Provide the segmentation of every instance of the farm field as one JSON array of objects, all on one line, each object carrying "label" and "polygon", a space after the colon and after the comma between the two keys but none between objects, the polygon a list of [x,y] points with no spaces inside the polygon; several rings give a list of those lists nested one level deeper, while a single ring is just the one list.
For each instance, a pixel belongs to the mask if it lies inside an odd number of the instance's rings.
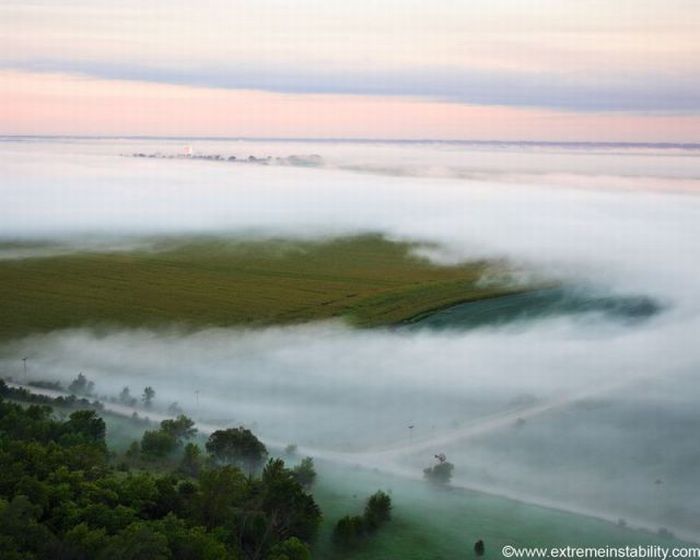
[{"label": "farm field", "polygon": [[9,296],[0,299],[0,337],[5,339],[63,328],[90,326],[154,327],[167,324],[185,327],[265,326],[275,324],[289,324],[342,317],[359,326],[376,326],[400,323],[425,312],[458,303],[517,292],[523,289],[479,285],[479,279],[490,264],[472,263],[456,266],[439,266],[412,255],[413,244],[388,241],[380,236],[369,235],[318,242],[274,240],[262,241],[238,241],[230,239],[198,238],[155,240],[152,248],[117,252],[83,252],[0,261],[0,284]]}]

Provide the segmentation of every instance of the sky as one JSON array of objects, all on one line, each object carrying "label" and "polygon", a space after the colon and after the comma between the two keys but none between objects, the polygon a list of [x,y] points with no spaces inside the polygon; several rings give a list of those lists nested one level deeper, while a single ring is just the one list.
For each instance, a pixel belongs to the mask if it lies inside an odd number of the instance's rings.
[{"label": "sky", "polygon": [[154,0],[146,3],[135,0],[0,0],[0,134],[148,135],[286,137],[405,138],[679,142],[700,142],[700,4],[695,0],[409,0],[309,1]]}]

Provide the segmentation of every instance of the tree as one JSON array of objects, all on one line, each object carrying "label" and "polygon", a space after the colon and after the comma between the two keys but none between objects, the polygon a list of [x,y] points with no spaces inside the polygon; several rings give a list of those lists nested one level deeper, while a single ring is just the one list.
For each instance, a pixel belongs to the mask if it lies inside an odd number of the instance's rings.
[{"label": "tree", "polygon": [[279,543],[272,547],[267,557],[267,560],[311,560],[311,553],[309,547],[299,539],[295,537],[292,537]]},{"label": "tree", "polygon": [[69,384],[68,388],[69,392],[78,395],[91,396],[93,392],[94,388],[94,383],[86,378],[82,372]]},{"label": "tree", "polygon": [[[196,472],[193,479],[183,479],[179,473],[165,473],[159,466],[149,469],[146,463],[126,474],[109,462],[103,443],[103,424],[93,411],[79,411],[66,420],[59,420],[45,404],[19,405],[0,398],[0,557],[15,560],[61,558],[73,560],[244,560],[309,560],[308,543],[317,530],[321,516],[318,506],[280,459],[270,461],[259,477],[244,474],[239,468],[228,465],[206,469],[198,464],[202,455],[194,443],[187,444],[183,455]],[[176,447],[176,435],[186,433],[173,429],[162,429],[144,434],[144,457],[163,456]],[[138,453],[139,445],[136,441],[128,454]],[[182,422],[185,431],[193,428],[188,422]]]},{"label": "tree", "polygon": [[242,427],[218,430],[211,434],[205,446],[207,451],[217,462],[225,464],[230,463],[246,468],[250,474],[261,466],[268,454],[267,449],[250,430]]},{"label": "tree", "polygon": [[101,560],[115,559],[124,560],[167,560],[172,557],[168,545],[168,541],[165,535],[155,531],[143,522],[134,522],[113,538],[111,544],[106,547],[98,557]]},{"label": "tree", "polygon": [[336,543],[343,546],[353,546],[358,540],[364,536],[365,532],[365,526],[363,517],[358,515],[354,516],[347,515],[338,521],[334,529],[333,538]]},{"label": "tree", "polygon": [[101,550],[107,546],[109,542],[109,538],[104,528],[92,529],[84,522],[74,526],[66,532],[64,539],[65,543],[72,554],[70,557],[83,559],[96,558]]},{"label": "tree", "polygon": [[151,386],[145,387],[141,398],[143,403],[146,408],[150,408],[154,399],[156,394],[155,390]]},{"label": "tree", "polygon": [[129,387],[125,386],[122,390],[119,395],[119,402],[127,406],[135,406],[138,400],[131,395]]},{"label": "tree", "polygon": [[128,459],[135,459],[139,456],[140,452],[140,443],[137,441],[132,441],[125,454]]},{"label": "tree", "polygon": [[151,524],[160,533],[166,535],[173,560],[232,560],[237,559],[238,555],[231,554],[226,548],[225,544],[219,540],[222,535],[216,535],[206,532],[203,527],[189,527],[187,523],[173,514],[169,512],[163,519]]},{"label": "tree", "polygon": [[312,457],[307,457],[302,459],[301,463],[293,468],[292,473],[296,481],[303,486],[307,490],[311,488],[317,475],[314,466]]},{"label": "tree", "polygon": [[68,422],[65,423],[64,428],[67,433],[79,436],[88,443],[105,445],[106,426],[104,420],[98,416],[94,410],[79,410],[71,414]]},{"label": "tree", "polygon": [[368,498],[364,511],[363,516],[356,515],[354,516],[348,515],[342,518],[337,522],[333,535],[333,539],[337,545],[348,547],[352,546],[360,540],[378,529],[381,525],[390,520],[391,516],[391,499],[388,494],[380,490]]},{"label": "tree", "polygon": [[225,466],[220,468],[203,471],[199,478],[199,491],[196,509],[200,523],[208,529],[212,529],[233,519],[234,513],[234,506],[241,503],[248,494],[249,482],[247,478],[239,469],[229,466]]},{"label": "tree", "polygon": [[161,431],[165,432],[175,438],[178,446],[183,444],[183,440],[193,438],[196,434],[198,429],[194,428],[195,424],[193,420],[184,415],[180,415],[175,419],[163,420],[160,425],[161,427]]},{"label": "tree", "polygon": [[188,476],[195,477],[200,473],[202,466],[201,450],[198,445],[189,442],[185,447],[183,457],[180,464],[180,471]]},{"label": "tree", "polygon": [[450,482],[454,468],[454,464],[450,463],[442,456],[442,458],[438,458],[438,463],[431,467],[429,467],[423,470],[424,476],[425,479],[433,483],[441,485],[446,485]]},{"label": "tree", "polygon": [[47,527],[38,522],[41,512],[41,508],[34,505],[26,496],[17,495],[8,502],[0,498],[0,550],[4,557],[13,557],[19,560],[34,558],[50,558],[55,554],[56,538]]},{"label": "tree", "polygon": [[364,516],[366,525],[369,530],[376,530],[382,524],[390,520],[392,507],[390,495],[380,490],[379,490],[368,499],[364,512]]},{"label": "tree", "polygon": [[280,539],[293,535],[308,541],[312,539],[315,534],[321,519],[320,510],[314,500],[295,479],[291,471],[284,466],[284,462],[280,459],[270,459],[262,472],[261,480],[262,488],[260,509],[266,514],[273,533]]},{"label": "tree", "polygon": [[146,431],[143,435],[141,442],[141,454],[147,459],[161,459],[166,457],[172,453],[177,447],[177,440],[170,434],[161,430],[155,431]]}]

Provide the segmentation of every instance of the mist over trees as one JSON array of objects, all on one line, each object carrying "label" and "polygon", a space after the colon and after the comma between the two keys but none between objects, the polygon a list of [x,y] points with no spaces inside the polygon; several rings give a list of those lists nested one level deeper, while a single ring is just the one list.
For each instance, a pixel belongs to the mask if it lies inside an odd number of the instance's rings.
[{"label": "mist over trees", "polygon": [[423,470],[424,478],[428,481],[437,485],[448,485],[451,481],[454,469],[454,465],[447,461],[445,454],[435,455],[436,463],[432,466],[428,467]]},{"label": "mist over trees", "polygon": [[[307,560],[310,556],[308,544],[316,534],[321,516],[318,506],[281,459],[269,460],[259,477],[250,476],[231,464],[220,466],[202,461],[200,449],[193,443],[186,443],[181,464],[175,469],[120,471],[112,467],[105,439],[105,423],[94,410],[76,410],[65,421],[57,420],[49,406],[31,404],[26,407],[0,399],[0,558],[11,560],[140,560]],[[141,441],[140,452],[161,453],[195,435],[193,422],[185,416],[165,421]],[[235,432],[237,445],[223,455],[249,462],[267,455],[252,432]],[[139,453],[138,444],[126,456]]]},{"label": "mist over trees", "polygon": [[85,375],[81,372],[68,386],[68,391],[73,394],[80,396],[92,396],[94,389],[94,382],[87,379]]},{"label": "mist over trees", "polygon": [[206,449],[218,464],[232,464],[244,468],[249,472],[254,472],[263,464],[268,455],[267,449],[251,431],[242,427],[219,430],[212,433],[205,445]]},{"label": "mist over trees", "polygon": [[197,433],[197,429],[193,427],[195,424],[193,420],[182,414],[180,414],[177,418],[173,420],[170,419],[161,421],[160,427],[161,431],[170,434],[176,441],[178,446],[182,445],[184,440],[192,439]]},{"label": "mist over trees", "polygon": [[369,497],[366,503],[363,515],[347,515],[338,520],[334,529],[333,535],[333,539],[337,546],[343,548],[351,548],[357,545],[364,538],[377,531],[380,527],[391,519],[392,502],[390,496],[386,493],[380,490]]},{"label": "mist over trees", "polygon": [[200,474],[204,464],[204,459],[200,447],[194,443],[187,443],[184,448],[182,458],[179,467],[180,472],[188,476],[195,478]]},{"label": "mist over trees", "polygon": [[125,386],[120,393],[118,398],[120,403],[126,406],[135,407],[139,401],[131,395],[129,387]]},{"label": "mist over trees", "polygon": [[156,394],[155,390],[152,387],[148,386],[144,388],[141,399],[145,408],[149,408],[151,407]]},{"label": "mist over trees", "polygon": [[148,460],[164,459],[170,455],[177,449],[183,446],[184,442],[196,436],[197,430],[194,426],[194,421],[184,415],[180,415],[175,419],[168,419],[161,421],[159,430],[151,430],[144,433],[141,440],[140,448],[142,456]]},{"label": "mist over trees", "polygon": [[296,481],[308,490],[312,487],[317,475],[314,466],[312,457],[306,457],[297,465],[292,469],[292,473]]}]

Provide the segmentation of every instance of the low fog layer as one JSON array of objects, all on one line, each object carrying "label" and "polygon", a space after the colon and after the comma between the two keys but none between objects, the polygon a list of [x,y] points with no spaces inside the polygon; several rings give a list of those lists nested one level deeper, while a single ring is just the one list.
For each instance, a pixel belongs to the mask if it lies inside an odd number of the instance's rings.
[{"label": "low fog layer", "polygon": [[211,330],[194,333],[131,331],[98,334],[88,331],[65,331],[23,340],[7,346],[1,368],[22,379],[20,356],[30,355],[30,376],[67,382],[81,370],[96,383],[98,395],[116,396],[125,384],[137,395],[147,383],[157,390],[157,404],[164,408],[175,401],[201,421],[216,425],[248,425],[268,441],[295,444],[344,461],[417,476],[437,452],[445,452],[457,466],[456,483],[499,493],[632,520],[694,533],[700,508],[695,465],[700,458],[696,441],[700,420],[695,404],[700,396],[698,373],[700,350],[694,342],[700,322],[662,315],[635,326],[609,322],[602,316],[555,318],[517,326],[461,332],[420,332],[358,331],[336,323],[253,331]]},{"label": "low fog layer", "polygon": [[[202,232],[267,236],[274,235],[314,237],[376,231],[399,238],[439,242],[444,247],[437,256],[449,260],[503,256],[591,279],[620,281],[626,289],[640,289],[648,278],[665,292],[682,288],[686,280],[677,278],[678,273],[698,272],[697,246],[695,224],[700,223],[698,150],[603,149],[525,148],[471,148],[460,146],[325,145],[248,143],[243,146],[221,143],[201,147],[206,152],[274,154],[319,152],[323,159],[363,166],[383,158],[387,167],[409,168],[416,165],[472,169],[492,178],[476,180],[368,174],[338,170],[232,164],[181,160],[143,160],[118,156],[142,148],[128,143],[75,143],[42,142],[2,142],[3,181],[0,185],[0,238],[74,237],[78,243],[114,236]],[[154,144],[142,150],[181,151],[182,144]],[[637,190],[617,188],[621,182],[627,187],[646,171]],[[654,265],[653,254],[674,265],[669,269]],[[504,173],[521,178],[517,183],[496,180]],[[694,192],[674,190],[679,179]]]},{"label": "low fog layer", "polygon": [[[211,143],[206,152],[267,154],[318,153],[329,165],[315,169],[177,160],[144,160],[119,157],[120,152],[177,150],[179,145],[104,143],[4,143],[2,157],[5,178],[0,187],[0,235],[26,243],[49,236],[67,246],[94,238],[120,249],[153,234],[220,233],[224,235],[320,237],[374,231],[396,238],[437,243],[428,256],[443,261],[500,257],[542,276],[561,278],[581,290],[649,297],[663,305],[663,311],[645,321],[619,322],[601,314],[553,317],[467,331],[358,331],[337,322],[249,331],[216,329],[186,334],[175,330],[102,332],[64,331],[8,343],[2,351],[2,371],[21,378],[21,357],[30,356],[30,375],[67,382],[81,370],[95,382],[99,394],[115,395],[126,384],[136,393],[149,383],[163,406],[175,401],[197,417],[213,423],[250,425],[265,439],[295,443],[396,472],[416,472],[431,463],[434,453],[445,452],[456,466],[455,482],[618,517],[640,519],[700,536],[700,479],[697,473],[700,383],[700,243],[700,159],[694,150],[525,148],[249,143],[244,145]],[[473,176],[429,171],[431,160],[437,169],[471,169]]]}]

